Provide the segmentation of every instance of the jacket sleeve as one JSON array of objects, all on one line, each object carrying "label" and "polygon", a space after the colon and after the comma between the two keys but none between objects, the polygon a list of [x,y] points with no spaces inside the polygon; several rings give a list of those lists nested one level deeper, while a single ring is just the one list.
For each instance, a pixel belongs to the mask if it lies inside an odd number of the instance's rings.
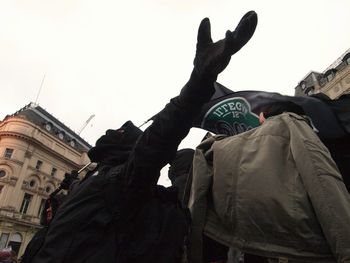
[{"label": "jacket sleeve", "polygon": [[295,120],[290,124],[291,140],[291,150],[301,177],[309,196],[319,223],[337,262],[350,262],[350,198],[337,167],[326,147],[322,143],[317,136],[304,121]]},{"label": "jacket sleeve", "polygon": [[188,206],[190,210],[192,218],[190,235],[189,236],[189,243],[190,245],[188,255],[190,262],[203,262],[203,253],[202,249],[203,245],[203,232],[205,224],[207,211],[207,204],[208,194],[212,185],[213,175],[213,166],[212,168],[213,155],[212,146],[217,137],[211,137],[202,142],[196,149],[194,157],[192,178],[189,196]]},{"label": "jacket sleeve", "polygon": [[147,128],[139,139],[134,149],[129,158],[126,170],[126,180],[127,192],[130,193],[129,201],[136,202],[141,202],[149,197],[153,187],[157,182],[159,178],[161,169],[170,161],[174,158],[179,144],[187,135],[192,125],[194,117],[200,109],[201,104],[188,104],[181,101],[180,97],[174,97],[165,107],[165,108],[153,117],[153,123]]}]

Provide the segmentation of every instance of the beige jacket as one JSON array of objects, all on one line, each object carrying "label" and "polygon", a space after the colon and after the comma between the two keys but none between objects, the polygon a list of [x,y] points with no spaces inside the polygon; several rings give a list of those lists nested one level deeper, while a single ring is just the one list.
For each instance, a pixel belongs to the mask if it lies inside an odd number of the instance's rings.
[{"label": "beige jacket", "polygon": [[260,127],[235,136],[215,136],[204,141],[196,150],[193,166],[193,175],[189,203],[193,221],[190,240],[191,244],[191,262],[201,262],[201,237],[203,232],[210,237],[228,246],[239,248],[245,252],[278,259],[287,259],[291,262],[350,262],[350,198],[338,170],[327,149],[302,117],[291,113],[285,113],[269,119]]}]

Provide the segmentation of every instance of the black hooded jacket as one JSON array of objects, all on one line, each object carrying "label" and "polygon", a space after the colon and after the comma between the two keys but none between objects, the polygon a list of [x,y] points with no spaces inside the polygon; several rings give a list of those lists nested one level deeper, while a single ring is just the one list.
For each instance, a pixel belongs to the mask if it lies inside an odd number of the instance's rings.
[{"label": "black hooded jacket", "polygon": [[95,170],[89,173],[86,177],[61,206],[51,224],[43,246],[34,259],[33,263],[115,263],[128,262],[133,263],[162,262],[170,263],[180,262],[181,251],[184,237],[188,231],[189,217],[186,210],[181,207],[177,199],[177,192],[172,188],[166,188],[157,185],[161,169],[175,157],[177,148],[182,139],[188,134],[192,124],[193,116],[197,113],[198,107],[183,104],[177,96],[159,113],[155,116],[152,125],[142,132],[129,121],[117,130],[110,130],[96,142],[96,146],[89,153],[90,158],[99,164]]},{"label": "black hooded jacket", "polygon": [[175,158],[170,162],[170,166],[168,172],[168,177],[171,181],[172,186],[176,187],[178,192],[178,198],[181,203],[183,203],[184,193],[188,176],[190,172],[192,167],[192,163],[195,150],[188,148],[187,148],[177,151]]}]

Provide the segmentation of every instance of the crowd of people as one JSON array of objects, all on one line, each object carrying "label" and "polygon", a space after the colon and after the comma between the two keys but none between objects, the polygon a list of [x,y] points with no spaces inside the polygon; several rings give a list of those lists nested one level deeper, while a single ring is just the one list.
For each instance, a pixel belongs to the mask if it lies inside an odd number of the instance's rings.
[{"label": "crowd of people", "polygon": [[[187,136],[202,105],[209,101],[215,91],[214,84],[218,76],[228,65],[232,55],[239,51],[253,36],[257,23],[257,15],[253,10],[243,16],[234,31],[228,30],[224,38],[216,42],[212,40],[209,18],[203,19],[199,27],[194,65],[190,78],[177,96],[152,118],[152,124],[143,131],[127,120],[120,128],[107,130],[88,153],[90,160],[98,165],[81,180],[77,180],[76,172],[67,175],[61,186],[70,192],[63,198],[58,195],[51,197],[42,220],[43,227],[28,244],[21,263],[123,263],[158,263],[202,262],[210,263],[267,262],[350,262],[350,197],[338,168],[329,152],[312,128],[302,108],[291,102],[276,103],[261,109],[260,120],[261,126],[234,136],[220,135],[207,135],[196,149],[178,149],[179,144]],[[172,186],[167,188],[157,184],[161,168],[170,163],[169,176]]]}]

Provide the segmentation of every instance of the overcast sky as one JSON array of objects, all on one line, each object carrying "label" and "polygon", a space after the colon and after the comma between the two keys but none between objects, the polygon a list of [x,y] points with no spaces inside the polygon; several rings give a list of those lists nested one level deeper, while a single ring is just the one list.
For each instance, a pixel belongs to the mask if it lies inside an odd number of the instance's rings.
[{"label": "overcast sky", "polygon": [[[231,90],[256,90],[273,91],[293,96],[295,86],[310,70],[322,72],[350,47],[350,0],[296,0],[290,1],[270,0],[128,0],[0,0],[0,83],[1,97],[0,120],[32,101],[37,103],[73,130],[78,132],[90,115],[96,115],[80,135],[92,145],[107,128],[117,128],[130,118],[137,126],[160,110],[170,98],[176,95],[188,79],[192,68],[198,26],[202,18],[209,17],[212,25],[212,36],[214,41],[222,38],[228,28],[233,30],[241,17],[249,10],[255,10],[258,15],[258,24],[255,34],[245,47],[233,56],[230,64],[217,80]],[[181,147],[195,147],[205,133],[194,128]]]}]

